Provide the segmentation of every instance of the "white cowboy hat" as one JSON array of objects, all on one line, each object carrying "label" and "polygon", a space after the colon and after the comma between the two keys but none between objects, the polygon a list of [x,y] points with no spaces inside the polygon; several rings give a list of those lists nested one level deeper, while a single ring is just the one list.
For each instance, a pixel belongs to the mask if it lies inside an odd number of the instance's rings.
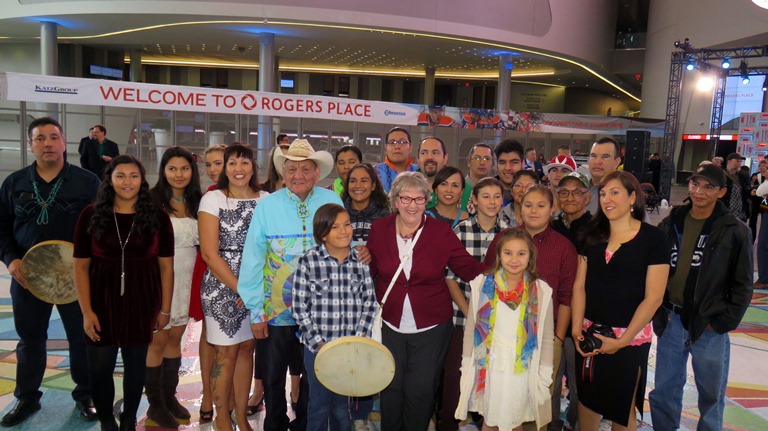
[{"label": "white cowboy hat", "polygon": [[303,139],[297,139],[293,141],[285,154],[280,151],[274,151],[273,161],[277,172],[282,173],[284,164],[286,160],[298,161],[311,160],[316,164],[320,171],[320,175],[318,180],[325,178],[333,169],[335,165],[332,155],[326,151],[315,151],[309,142]]}]

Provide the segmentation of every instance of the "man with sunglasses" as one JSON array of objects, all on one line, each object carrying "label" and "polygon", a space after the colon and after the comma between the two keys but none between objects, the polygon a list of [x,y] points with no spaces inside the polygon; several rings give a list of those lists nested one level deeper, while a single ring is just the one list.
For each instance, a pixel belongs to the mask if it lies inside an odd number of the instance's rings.
[{"label": "man with sunglasses", "polygon": [[670,261],[671,268],[663,305],[653,318],[654,330],[658,336],[655,381],[655,387],[649,397],[654,428],[662,430],[678,429],[680,425],[683,391],[686,382],[688,357],[692,357],[692,366],[698,393],[699,430],[722,430],[725,392],[729,369],[730,347],[728,332],[737,328],[751,301],[753,286],[753,259],[750,229],[732,213],[721,199],[727,192],[726,173],[720,168],[710,164],[698,167],[688,181],[689,203],[674,208],[658,226],[667,234],[672,245]]},{"label": "man with sunglasses", "polygon": [[387,134],[385,140],[385,148],[386,156],[384,161],[375,165],[374,168],[380,180],[385,191],[389,192],[394,181],[398,174],[408,171],[413,172],[418,171],[419,167],[418,164],[413,163],[413,159],[410,155],[412,146],[409,132],[405,129],[401,127],[393,127]]}]

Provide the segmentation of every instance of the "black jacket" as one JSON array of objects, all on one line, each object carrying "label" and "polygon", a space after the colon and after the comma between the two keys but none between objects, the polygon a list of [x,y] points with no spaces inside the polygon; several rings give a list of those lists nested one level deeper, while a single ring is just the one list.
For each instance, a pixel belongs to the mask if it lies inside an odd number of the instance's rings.
[{"label": "black jacket", "polygon": [[[84,143],[80,157],[81,167],[90,171],[96,175],[101,181],[105,169],[108,163],[101,159],[98,152],[98,141],[91,139]],[[106,138],[104,142],[104,155],[109,156],[113,158],[119,155],[118,145],[114,142]]]},{"label": "black jacket", "polygon": [[[709,323],[716,333],[726,333],[737,328],[751,301],[753,288],[753,257],[751,235],[749,228],[734,216],[720,200],[703,228],[709,231],[699,269],[695,276],[693,270],[685,286],[686,302],[683,306],[682,321],[689,333],[691,341],[695,343]],[[691,204],[674,207],[670,214],[657,226],[668,235],[671,244],[676,244],[679,249],[679,239],[675,227],[681,234],[686,214],[691,210]],[[666,310],[661,307],[654,318],[654,331],[660,337],[666,327],[667,317]],[[676,267],[670,267],[670,279],[674,273]]]}]

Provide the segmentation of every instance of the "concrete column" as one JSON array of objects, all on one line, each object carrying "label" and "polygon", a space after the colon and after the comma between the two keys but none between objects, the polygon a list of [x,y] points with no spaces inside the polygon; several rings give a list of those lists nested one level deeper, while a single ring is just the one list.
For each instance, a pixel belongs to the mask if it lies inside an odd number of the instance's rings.
[{"label": "concrete column", "polygon": [[436,68],[431,66],[425,68],[424,94],[423,105],[434,105],[435,85],[435,78]]},{"label": "concrete column", "polygon": [[[275,72],[276,68],[275,63],[275,50],[274,46],[275,36],[273,33],[260,33],[259,42],[259,91],[266,92],[276,92]],[[271,116],[260,115],[258,119],[258,138],[257,161],[260,166],[267,166],[269,149],[274,145],[272,137],[272,120]]]},{"label": "concrete column", "polygon": [[44,75],[52,75],[54,76],[58,74],[58,62],[57,39],[57,24],[54,22],[41,22],[41,27],[40,32],[41,38],[40,42],[41,46],[41,73]]},{"label": "concrete column", "polygon": [[274,92],[280,92],[281,88],[280,83],[281,77],[279,69],[279,57],[275,55],[274,60],[273,74],[274,76]]},{"label": "concrete column", "polygon": [[513,67],[513,55],[508,53],[499,55],[499,75],[497,89],[496,106],[496,110],[501,111],[507,111],[509,108],[510,102],[511,74]]},{"label": "concrete column", "polygon": [[142,55],[141,51],[137,49],[132,49],[134,50],[130,50],[130,82],[143,82],[142,71]]},{"label": "concrete column", "polygon": [[303,95],[309,94],[310,90],[310,76],[308,73],[298,72],[295,75],[295,94],[305,94]]}]

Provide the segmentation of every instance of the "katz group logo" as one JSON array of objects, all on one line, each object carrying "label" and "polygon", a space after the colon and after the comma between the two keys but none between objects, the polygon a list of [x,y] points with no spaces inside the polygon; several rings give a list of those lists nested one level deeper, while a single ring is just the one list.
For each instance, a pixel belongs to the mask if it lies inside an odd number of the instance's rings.
[{"label": "katz group logo", "polygon": [[80,89],[74,88],[70,88],[55,86],[45,86],[35,85],[35,92],[42,93],[66,94],[73,95],[77,95],[79,90]]}]

